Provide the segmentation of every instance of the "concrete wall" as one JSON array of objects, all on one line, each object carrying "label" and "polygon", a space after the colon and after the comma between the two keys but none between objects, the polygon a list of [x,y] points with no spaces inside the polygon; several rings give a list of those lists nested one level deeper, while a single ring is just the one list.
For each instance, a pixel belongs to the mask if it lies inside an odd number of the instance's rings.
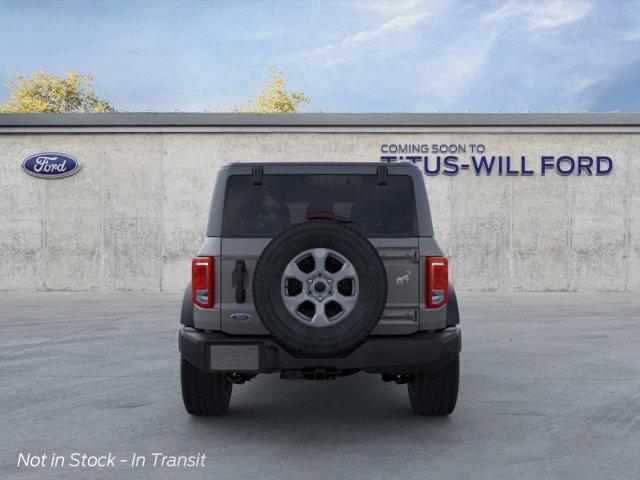
[{"label": "concrete wall", "polygon": [[[483,143],[489,154],[510,154],[516,156],[602,154],[614,158],[615,168],[609,176],[477,176],[468,171],[452,176],[425,177],[438,241],[450,257],[453,279],[460,291],[561,291],[640,290],[640,135],[636,133],[551,133],[496,132],[464,131],[365,133],[115,133],[0,133],[0,290],[94,290],[173,291],[183,289],[189,275],[190,259],[202,241],[216,170],[227,161],[378,161],[381,143]],[[24,157],[42,151],[58,151],[75,155],[84,165],[78,174],[64,179],[48,180],[28,176],[19,168]]]}]

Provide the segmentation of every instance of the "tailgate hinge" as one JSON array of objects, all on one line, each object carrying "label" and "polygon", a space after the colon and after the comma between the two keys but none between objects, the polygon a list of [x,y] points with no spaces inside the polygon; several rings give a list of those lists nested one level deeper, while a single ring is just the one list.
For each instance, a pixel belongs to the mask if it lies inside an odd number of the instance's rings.
[{"label": "tailgate hinge", "polygon": [[377,181],[378,185],[387,185],[388,169],[388,167],[384,166],[378,166],[377,169]]},{"label": "tailgate hinge", "polygon": [[263,167],[261,166],[254,166],[252,169],[252,181],[253,185],[262,185],[263,181]]}]

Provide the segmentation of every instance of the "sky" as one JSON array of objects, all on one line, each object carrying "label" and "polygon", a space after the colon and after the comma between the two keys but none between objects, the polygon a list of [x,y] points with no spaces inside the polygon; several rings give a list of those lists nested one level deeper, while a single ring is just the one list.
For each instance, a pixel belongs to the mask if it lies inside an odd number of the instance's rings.
[{"label": "sky", "polygon": [[[253,84],[266,82],[269,71],[276,67],[286,75],[288,90],[303,90],[312,101],[305,111],[344,112],[509,112],[640,111],[640,1],[473,0],[319,1],[24,1],[0,0],[0,76],[31,73],[38,68],[58,75],[70,70],[94,74],[96,91],[122,111],[216,111],[236,105],[251,97]],[[7,87],[0,87],[0,99],[8,94]]]}]

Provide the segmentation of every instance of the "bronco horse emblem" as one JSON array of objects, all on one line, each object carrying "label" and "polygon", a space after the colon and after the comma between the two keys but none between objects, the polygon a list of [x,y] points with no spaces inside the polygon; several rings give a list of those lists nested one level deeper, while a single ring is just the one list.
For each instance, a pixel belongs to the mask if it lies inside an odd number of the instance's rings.
[{"label": "bronco horse emblem", "polygon": [[395,279],[397,286],[402,287],[403,287],[409,284],[411,271],[407,271],[406,274],[400,276]]}]

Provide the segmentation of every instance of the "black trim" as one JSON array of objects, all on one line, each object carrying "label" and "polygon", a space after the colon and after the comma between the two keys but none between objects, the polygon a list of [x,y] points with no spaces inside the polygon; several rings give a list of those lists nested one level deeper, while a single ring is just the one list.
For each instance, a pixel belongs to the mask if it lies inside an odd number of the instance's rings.
[{"label": "black trim", "polygon": [[461,350],[461,331],[457,328],[451,328],[438,332],[423,332],[405,336],[370,337],[353,352],[345,356],[329,358],[303,358],[292,356],[268,336],[252,336],[230,335],[218,332],[205,332],[185,327],[179,331],[179,348],[182,355],[187,361],[202,371],[209,372],[209,358],[210,346],[218,344],[231,345],[258,345],[260,349],[260,368],[254,373],[270,373],[289,370],[325,369],[338,372],[360,370],[370,373],[402,374],[406,373],[436,371],[454,360]]},{"label": "black trim", "polygon": [[238,260],[235,267],[234,271],[232,275],[232,284],[235,291],[235,297],[236,303],[244,303],[246,295],[245,284],[245,271],[246,273],[245,262],[242,260]]},{"label": "black trim", "polygon": [[260,166],[254,166],[252,169],[252,181],[253,185],[262,185],[263,181],[263,168]]},{"label": "black trim", "polygon": [[193,312],[193,308],[191,286],[191,282],[189,282],[187,286],[183,295],[180,319],[181,324],[186,326],[193,327],[194,325]]},{"label": "black trim", "polygon": [[385,185],[387,184],[388,172],[388,167],[384,166],[378,166],[377,169],[377,181],[378,185]]},{"label": "black trim", "polygon": [[456,293],[453,284],[449,281],[448,287],[449,291],[447,304],[447,308],[446,327],[452,327],[457,325],[460,323],[458,303]]}]

